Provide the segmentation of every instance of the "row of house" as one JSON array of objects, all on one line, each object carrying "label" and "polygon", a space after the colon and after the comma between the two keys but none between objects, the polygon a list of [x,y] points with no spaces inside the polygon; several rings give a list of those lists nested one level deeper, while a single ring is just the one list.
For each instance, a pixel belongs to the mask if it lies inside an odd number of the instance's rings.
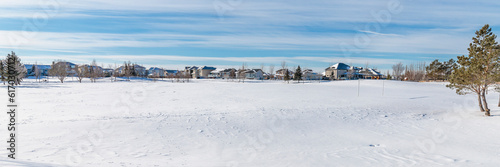
[{"label": "row of house", "polygon": [[336,80],[355,79],[381,79],[385,76],[376,70],[377,69],[358,67],[350,66],[346,64],[342,63],[337,63],[325,69],[325,77]]},{"label": "row of house", "polygon": [[[247,79],[253,79],[257,80],[266,79],[283,79],[287,72],[293,78],[295,71],[287,69],[281,69],[277,70],[275,76],[267,73],[260,69],[236,69],[232,68],[224,69],[218,69],[214,67],[206,66],[187,66],[182,70],[170,70],[157,67],[151,67],[147,69],[141,65],[133,64],[133,74],[136,76],[153,77],[157,77],[161,78],[179,76],[200,79],[206,78],[217,79],[242,78],[243,76]],[[306,69],[302,71],[302,80],[319,80],[326,79],[335,80],[358,79],[381,79],[385,76],[375,69],[351,66],[343,63],[337,63],[325,69],[325,73],[317,73],[310,69]],[[103,75],[107,77],[112,76],[115,74],[124,74],[124,66],[121,66],[115,69],[107,68],[103,68],[98,66],[82,65],[79,66],[70,62],[57,62],[60,63],[65,63],[68,68],[68,76],[76,76],[76,68],[84,68],[102,71]],[[25,67],[27,70],[27,75],[31,76],[35,75],[34,67],[39,69],[42,76],[48,76],[51,65],[40,65],[26,64]],[[233,77],[231,74],[234,72]]]}]

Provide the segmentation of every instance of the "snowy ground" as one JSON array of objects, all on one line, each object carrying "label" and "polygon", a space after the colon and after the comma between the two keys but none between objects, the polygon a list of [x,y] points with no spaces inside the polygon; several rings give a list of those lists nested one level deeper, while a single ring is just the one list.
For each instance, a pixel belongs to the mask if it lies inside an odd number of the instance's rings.
[{"label": "snowy ground", "polygon": [[[52,79],[52,83],[35,83],[29,78],[18,90],[19,114],[18,153],[16,161],[7,159],[7,151],[1,148],[0,166],[236,166],[403,166],[498,166],[500,162],[500,109],[496,107],[499,93],[490,92],[488,96],[494,117],[485,117],[478,110],[474,95],[458,96],[443,83],[414,83],[410,82],[361,80],[359,98],[357,92],[358,81],[345,81],[297,84],[267,81],[248,81],[241,83],[216,80],[193,80],[189,83],[154,82],[148,81],[117,82],[111,83],[108,79],[93,83],[78,83],[74,81],[61,84]],[[0,133],[5,140],[8,134],[5,122],[9,116],[5,113],[1,115]],[[6,101],[6,87],[2,88],[1,101]]]}]

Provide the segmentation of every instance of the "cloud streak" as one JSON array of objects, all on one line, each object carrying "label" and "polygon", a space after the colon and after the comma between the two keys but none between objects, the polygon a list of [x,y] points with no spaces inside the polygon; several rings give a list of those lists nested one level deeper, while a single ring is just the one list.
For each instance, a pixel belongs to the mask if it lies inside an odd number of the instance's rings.
[{"label": "cloud streak", "polygon": [[[132,50],[136,52],[143,52],[139,59],[174,61],[205,61],[240,62],[244,61],[255,62],[280,61],[284,59],[292,62],[309,61],[320,63],[335,61],[347,61],[364,64],[368,59],[371,64],[389,64],[400,60],[399,55],[433,54],[437,58],[447,58],[453,54],[459,55],[467,53],[466,48],[474,31],[486,23],[492,25],[495,32],[500,25],[499,1],[472,1],[462,0],[442,2],[428,0],[418,1],[401,0],[397,1],[371,1],[367,0],[353,1],[287,1],[283,0],[271,1],[258,0],[236,3],[241,1],[215,1],[193,0],[188,1],[168,0],[108,0],[104,1],[94,0],[71,1],[65,0],[10,0],[0,2],[0,21],[16,23],[27,20],[33,22],[32,18],[38,14],[49,13],[46,25],[36,28],[30,37],[26,37],[25,25],[6,25],[0,28],[0,35],[6,39],[12,39],[13,35],[23,41],[19,46],[8,40],[0,40],[0,49],[23,49],[42,53],[30,52],[31,57],[39,56],[47,58],[46,53],[51,51],[60,57],[76,57],[83,60],[95,55],[110,60],[112,56],[99,55],[103,52],[125,56],[130,59],[138,56],[126,52]],[[213,52],[177,56],[159,55],[151,48],[177,49],[182,50],[213,49]],[[402,11],[390,14],[387,22],[381,24],[377,14],[387,11],[391,2],[400,2]],[[304,51],[304,55],[288,57],[281,55],[273,55],[273,51]],[[253,57],[238,55],[245,50],[257,50],[269,56]],[[343,43],[355,48],[354,54],[344,54]],[[214,7],[214,2],[225,4],[223,15],[219,15],[221,8]],[[319,57],[316,51],[341,56],[335,57]],[[365,45],[359,46],[359,36],[366,36],[368,41]],[[372,55],[391,55],[388,57],[375,59]],[[232,53],[216,52],[223,49],[236,51]],[[420,57],[415,57],[413,61],[421,61]],[[89,56],[79,56],[85,53]]]}]

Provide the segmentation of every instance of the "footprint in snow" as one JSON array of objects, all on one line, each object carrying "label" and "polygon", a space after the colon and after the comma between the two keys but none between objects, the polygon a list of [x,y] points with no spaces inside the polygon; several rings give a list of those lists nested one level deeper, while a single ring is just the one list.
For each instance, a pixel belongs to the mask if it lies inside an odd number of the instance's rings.
[{"label": "footprint in snow", "polygon": [[371,144],[368,146],[373,147],[385,147],[385,145],[377,144]]}]

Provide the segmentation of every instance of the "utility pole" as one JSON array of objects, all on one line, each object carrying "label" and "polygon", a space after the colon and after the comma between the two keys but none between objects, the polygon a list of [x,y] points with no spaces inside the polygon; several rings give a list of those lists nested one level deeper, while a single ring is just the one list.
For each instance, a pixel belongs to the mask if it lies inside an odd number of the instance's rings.
[{"label": "utility pole", "polygon": [[383,80],[383,87],[382,92],[382,96],[384,96],[385,88],[385,80]]},{"label": "utility pole", "polygon": [[358,79],[358,85],[357,94],[359,98],[360,88],[360,79]]}]

